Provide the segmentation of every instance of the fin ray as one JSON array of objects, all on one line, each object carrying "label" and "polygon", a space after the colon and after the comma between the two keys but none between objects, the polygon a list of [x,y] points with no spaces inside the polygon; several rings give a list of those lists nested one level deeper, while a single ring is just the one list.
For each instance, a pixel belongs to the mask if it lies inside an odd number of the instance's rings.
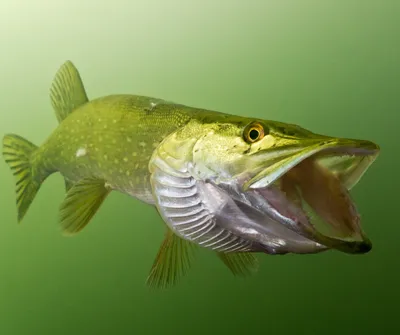
[{"label": "fin ray", "polygon": [[73,186],[73,182],[65,178],[64,179],[65,187],[67,193]]},{"label": "fin ray", "polygon": [[258,271],[259,265],[257,257],[251,253],[222,253],[218,252],[217,254],[220,259],[235,276],[243,276],[241,277],[252,275]]},{"label": "fin ray", "polygon": [[60,207],[60,219],[61,225],[64,235],[73,235],[79,232],[88,224],[99,208],[111,190],[105,186],[105,182],[101,180],[86,178],[73,185],[67,193],[66,197]]},{"label": "fin ray", "polygon": [[158,288],[165,289],[175,285],[179,280],[179,279],[185,275],[191,266],[193,257],[193,251],[195,246],[190,242],[181,238],[175,234],[168,228],[165,237],[161,245],[146,282],[147,285],[152,288]]},{"label": "fin ray", "polygon": [[16,179],[15,188],[16,186],[16,201],[18,213],[18,222],[22,221],[40,187],[41,183],[34,179],[31,162],[31,156],[36,151],[37,146],[20,136],[13,134],[4,135],[3,142],[3,156],[5,161],[9,166],[13,173]]},{"label": "fin ray", "polygon": [[76,108],[88,102],[88,98],[81,78],[79,72],[71,61],[66,61],[59,69],[56,74],[50,89],[50,96],[52,105],[57,117],[58,121],[61,122]]}]

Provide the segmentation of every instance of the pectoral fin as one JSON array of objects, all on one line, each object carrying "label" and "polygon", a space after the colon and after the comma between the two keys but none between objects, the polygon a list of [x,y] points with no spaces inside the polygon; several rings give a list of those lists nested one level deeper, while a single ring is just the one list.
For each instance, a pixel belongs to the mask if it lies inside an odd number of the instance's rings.
[{"label": "pectoral fin", "polygon": [[64,181],[65,185],[65,189],[67,193],[71,188],[72,188],[73,184],[71,181],[65,178]]},{"label": "pectoral fin", "polygon": [[249,253],[216,253],[220,259],[229,269],[235,276],[246,276],[254,274],[258,271],[259,265],[257,258],[253,254]]},{"label": "pectoral fin", "polygon": [[161,245],[147,280],[147,285],[153,288],[167,288],[175,285],[180,278],[186,274],[190,267],[192,262],[194,246],[192,243],[179,237],[169,229],[167,229],[166,235]]},{"label": "pectoral fin", "polygon": [[61,225],[64,235],[73,235],[81,231],[89,222],[95,214],[111,190],[107,188],[104,181],[91,179],[83,179],[72,186],[67,193],[66,197],[60,207],[60,217]]}]

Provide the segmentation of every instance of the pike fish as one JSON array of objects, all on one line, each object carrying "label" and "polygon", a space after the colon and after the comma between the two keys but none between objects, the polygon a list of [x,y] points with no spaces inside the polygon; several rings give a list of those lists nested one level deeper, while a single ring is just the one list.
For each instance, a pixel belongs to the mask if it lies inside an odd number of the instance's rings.
[{"label": "pike fish", "polygon": [[89,100],[79,73],[71,61],[67,61],[57,71],[50,90],[51,103],[59,122],[58,126],[42,145],[38,146],[15,134],[6,134],[3,139],[3,156],[16,178],[16,189],[18,221],[23,219],[42,184],[53,173],[59,172],[65,180],[65,198],[60,207],[60,223],[63,233],[68,236],[77,234],[90,222],[111,191],[118,191],[135,198],[157,209],[166,227],[166,234],[147,279],[148,286],[159,288],[174,285],[185,274],[193,262],[194,248],[199,247],[212,250],[234,275],[250,275],[258,270],[257,254],[281,255],[286,254],[313,254],[332,249],[351,254],[368,253],[373,245],[361,227],[360,216],[349,193],[378,156],[380,147],[371,141],[334,137],[317,134],[296,125],[269,120],[237,116],[183,105],[160,99],[135,95],[111,95]]}]

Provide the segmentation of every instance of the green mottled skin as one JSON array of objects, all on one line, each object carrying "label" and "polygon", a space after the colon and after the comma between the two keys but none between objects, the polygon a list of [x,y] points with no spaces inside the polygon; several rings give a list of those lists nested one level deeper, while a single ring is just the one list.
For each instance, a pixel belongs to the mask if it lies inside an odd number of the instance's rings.
[{"label": "green mottled skin", "polygon": [[[37,181],[41,182],[49,175],[55,172],[59,172],[72,184],[84,178],[90,178],[102,180],[113,189],[132,195],[148,203],[154,203],[150,183],[150,174],[148,168],[149,161],[153,152],[163,139],[189,122],[197,122],[198,125],[215,124],[222,120],[239,125],[239,130],[251,119],[186,106],[167,102],[156,98],[132,95],[112,95],[93,100],[77,108],[64,119],[60,124],[35,153],[32,159],[34,175]],[[198,127],[190,127],[188,138],[198,136]]]},{"label": "green mottled skin", "polygon": [[55,130],[35,154],[33,161],[36,168],[36,176],[38,180],[43,180],[47,175],[59,171],[65,178],[73,183],[88,177],[103,180],[113,189],[136,196],[147,202],[153,202],[149,178],[148,164],[153,151],[166,136],[189,121],[195,109],[151,98],[131,95],[114,95],[95,99],[74,110]]}]

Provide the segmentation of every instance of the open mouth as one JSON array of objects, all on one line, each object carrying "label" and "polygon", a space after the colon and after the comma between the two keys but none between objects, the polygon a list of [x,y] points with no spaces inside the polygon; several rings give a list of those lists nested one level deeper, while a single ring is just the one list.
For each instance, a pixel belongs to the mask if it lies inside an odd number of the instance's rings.
[{"label": "open mouth", "polygon": [[244,189],[258,193],[267,201],[270,207],[269,212],[275,219],[293,231],[328,248],[333,248],[348,253],[365,253],[371,250],[372,246],[371,242],[366,236],[361,227],[359,214],[351,197],[349,191],[359,180],[378,155],[380,148],[371,142],[347,140],[330,140],[307,148],[266,168],[244,184]]}]

